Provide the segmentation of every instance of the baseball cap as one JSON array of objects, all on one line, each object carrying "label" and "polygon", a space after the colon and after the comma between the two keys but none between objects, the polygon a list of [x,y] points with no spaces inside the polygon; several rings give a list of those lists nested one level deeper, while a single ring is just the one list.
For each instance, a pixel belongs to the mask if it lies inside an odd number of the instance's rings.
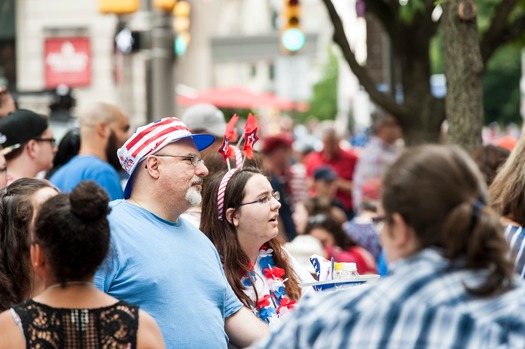
[{"label": "baseball cap", "polygon": [[199,151],[208,147],[214,142],[215,138],[212,134],[192,134],[184,123],[180,119],[173,117],[167,117],[138,128],[136,132],[128,139],[122,147],[118,149],[117,153],[121,166],[130,175],[124,191],[124,198],[128,199],[131,193],[132,178],[134,171],[139,163],[144,160],[150,155],[154,154],[167,145],[178,141],[182,139],[191,137]]},{"label": "baseball cap", "polygon": [[181,117],[182,120],[190,130],[205,130],[217,137],[223,137],[226,130],[226,122],[223,113],[218,108],[211,104],[201,103],[192,106],[185,110]]},{"label": "baseball cap", "polygon": [[269,154],[275,151],[276,149],[281,148],[291,149],[293,141],[293,137],[290,135],[285,133],[281,133],[276,135],[270,136],[263,139],[262,149],[261,150],[263,154]]},{"label": "baseball cap", "polygon": [[18,109],[0,120],[0,143],[3,147],[2,154],[6,155],[17,149],[23,144],[43,133],[48,127],[48,122],[44,117],[32,111],[24,109]]},{"label": "baseball cap", "polygon": [[325,166],[316,169],[313,174],[314,180],[317,180],[332,181],[336,179],[337,175],[333,170],[332,168]]}]

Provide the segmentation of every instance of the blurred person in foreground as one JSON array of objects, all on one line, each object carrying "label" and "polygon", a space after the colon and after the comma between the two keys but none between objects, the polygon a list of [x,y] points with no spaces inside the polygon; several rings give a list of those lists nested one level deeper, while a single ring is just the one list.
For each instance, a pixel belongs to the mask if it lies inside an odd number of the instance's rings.
[{"label": "blurred person in foreground", "polygon": [[219,255],[210,240],[192,224],[179,216],[191,206],[200,204],[203,178],[209,173],[198,152],[213,144],[214,136],[209,134],[192,134],[179,119],[171,117],[159,120],[139,128],[118,151],[122,166],[130,176],[124,191],[124,200],[112,201],[109,219],[111,226],[111,248],[107,258],[95,275],[95,282],[98,288],[117,298],[139,306],[151,314],[157,321],[168,348],[226,348],[229,339],[235,346],[244,347],[267,333],[267,329],[237,298],[226,280]]},{"label": "blurred person in foreground", "polygon": [[311,287],[302,291],[300,284],[316,281],[283,247],[284,242],[279,233],[278,219],[280,206],[279,199],[279,192],[274,191],[269,181],[257,168],[248,168],[219,172],[210,179],[202,194],[204,202],[201,229],[210,239],[217,249],[221,258],[227,279],[238,298],[262,320],[271,326],[278,324],[293,308],[304,292],[311,291]]},{"label": "blurred person in foreground", "polygon": [[162,336],[153,318],[137,307],[109,296],[96,289],[93,283],[93,274],[108,252],[110,228],[107,219],[109,197],[95,182],[89,181],[81,184],[69,194],[60,194],[51,198],[44,203],[35,220],[34,239],[31,245],[31,259],[35,273],[44,281],[45,291],[34,298],[13,306],[10,310],[0,314],[0,348],[158,348],[164,348]]},{"label": "blurred person in foreground", "polygon": [[36,178],[42,171],[46,171],[52,169],[54,155],[57,151],[56,142],[46,117],[39,115],[29,110],[19,109],[0,119],[0,139],[4,141],[2,152],[7,162],[8,172],[8,185],[18,178]]},{"label": "blurred person in foreground", "polygon": [[431,145],[407,149],[385,173],[382,196],[382,209],[383,227],[381,237],[392,275],[373,284],[350,288],[343,291],[323,294],[304,301],[278,330],[253,348],[398,348],[439,349],[525,348],[525,287],[522,281],[513,274],[513,266],[508,257],[508,247],[503,237],[499,217],[489,206],[489,197],[483,177],[468,154],[458,147]]},{"label": "blurred person in foreground", "polygon": [[53,196],[57,195],[59,191],[47,181],[33,178],[20,178],[0,191],[0,311],[4,311],[13,305],[37,295],[44,290],[43,282],[34,273],[31,265],[30,254],[31,241],[34,239],[31,232],[34,219],[44,201]]},{"label": "blurred person in foreground", "polygon": [[515,272],[521,276],[521,278],[525,278],[525,175],[525,136],[522,136],[509,156],[500,168],[490,186],[490,193],[492,201],[492,206],[496,211],[502,215],[502,221],[505,226],[505,237],[510,246],[513,257],[515,261]]},{"label": "blurred person in foreground", "polygon": [[80,136],[80,148],[79,153],[64,165],[51,176],[50,181],[62,191],[69,192],[83,180],[93,180],[105,189],[112,200],[123,198],[123,190],[117,170],[121,169],[117,153],[118,148],[122,146],[129,136],[129,119],[120,108],[111,104],[99,102],[89,106],[79,114]]}]

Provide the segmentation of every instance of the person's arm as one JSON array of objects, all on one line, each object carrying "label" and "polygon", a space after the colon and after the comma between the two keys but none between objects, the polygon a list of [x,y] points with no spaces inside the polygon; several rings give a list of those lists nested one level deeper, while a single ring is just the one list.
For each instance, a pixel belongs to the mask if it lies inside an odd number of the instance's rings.
[{"label": "person's arm", "polygon": [[143,310],[139,310],[139,322],[137,334],[137,348],[140,349],[161,349],[165,348],[165,344],[160,330],[154,319],[147,313]]},{"label": "person's arm", "polygon": [[26,346],[25,339],[22,332],[21,328],[17,324],[14,319],[11,313],[11,310],[6,310],[0,314],[0,349],[8,349],[25,348]]},{"label": "person's arm", "polygon": [[225,330],[230,339],[230,342],[234,345],[240,348],[244,348],[250,345],[255,341],[265,337],[269,334],[269,329],[267,325],[259,319],[247,308],[243,306],[239,311],[225,319]]}]

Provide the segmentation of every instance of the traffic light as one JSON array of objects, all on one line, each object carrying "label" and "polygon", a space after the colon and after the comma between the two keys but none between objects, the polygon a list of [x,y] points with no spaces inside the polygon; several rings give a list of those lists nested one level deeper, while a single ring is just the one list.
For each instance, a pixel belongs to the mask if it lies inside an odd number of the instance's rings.
[{"label": "traffic light", "polygon": [[191,39],[190,32],[190,19],[191,7],[188,1],[182,0],[178,0],[175,4],[173,8],[173,28],[175,32],[175,36],[174,49],[176,55],[181,56],[185,54],[189,45]]},{"label": "traffic light", "polygon": [[140,0],[98,0],[98,6],[99,12],[106,14],[116,14],[120,15],[132,13],[136,12],[139,8]]},{"label": "traffic light", "polygon": [[285,4],[283,13],[284,19],[284,24],[281,30],[280,41],[283,53],[288,54],[293,54],[299,51],[305,45],[305,36],[301,28],[301,7],[300,0],[284,0]]},{"label": "traffic light", "polygon": [[170,12],[172,11],[176,0],[154,0],[153,3],[154,7],[160,9],[164,11]]}]

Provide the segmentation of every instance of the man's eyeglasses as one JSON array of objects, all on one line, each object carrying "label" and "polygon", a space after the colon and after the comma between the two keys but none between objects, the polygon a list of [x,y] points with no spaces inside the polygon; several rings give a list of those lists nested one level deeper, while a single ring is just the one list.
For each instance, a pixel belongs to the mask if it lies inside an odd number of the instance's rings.
[{"label": "man's eyeglasses", "polygon": [[204,161],[199,157],[197,155],[185,156],[174,155],[162,154],[156,154],[153,156],[164,157],[171,157],[180,158],[186,161],[188,161],[195,167],[202,163],[204,166]]},{"label": "man's eyeglasses", "polygon": [[269,202],[270,201],[272,197],[276,200],[279,201],[280,199],[280,194],[278,191],[274,191],[271,195],[266,195],[263,197],[254,201],[246,203],[241,203],[238,207],[242,206],[257,203],[265,204]]},{"label": "man's eyeglasses", "polygon": [[50,145],[54,146],[56,143],[56,139],[51,137],[49,138],[34,138],[32,139],[38,142],[48,142],[52,144]]}]

